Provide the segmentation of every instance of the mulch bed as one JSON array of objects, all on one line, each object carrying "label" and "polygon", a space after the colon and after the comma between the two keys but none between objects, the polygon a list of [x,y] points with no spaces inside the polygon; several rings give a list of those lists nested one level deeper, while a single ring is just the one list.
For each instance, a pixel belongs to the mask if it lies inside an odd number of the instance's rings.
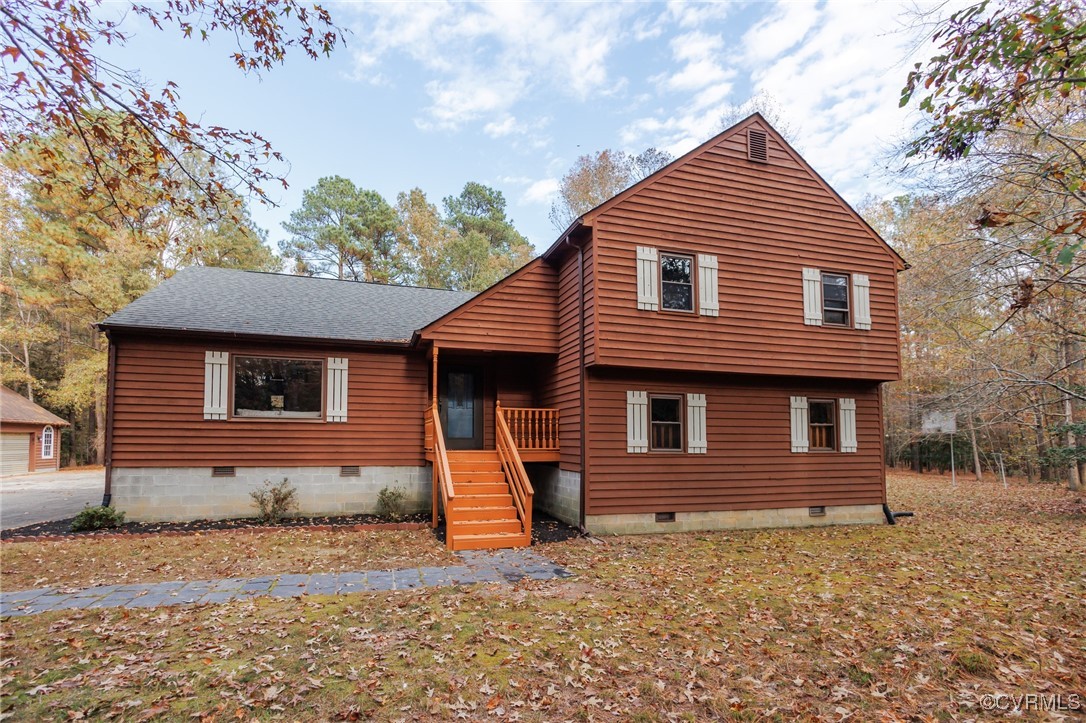
[{"label": "mulch bed", "polygon": [[[560,542],[584,536],[579,529],[540,512],[533,510],[532,521],[532,545]],[[441,519],[434,533],[438,540],[444,544],[446,540],[446,528],[444,519]]]},{"label": "mulch bed", "polygon": [[119,537],[177,536],[198,533],[231,531],[270,532],[286,529],[308,529],[315,530],[356,529],[360,530],[399,529],[416,530],[428,526],[430,521],[429,514],[408,515],[398,522],[392,523],[385,519],[371,514],[359,514],[347,516],[325,517],[293,517],[284,519],[275,525],[262,525],[252,518],[179,522],[154,522],[150,523],[128,522],[117,527],[97,531],[73,532],[70,527],[74,517],[0,531],[0,540],[25,540],[44,541],[56,539]]},{"label": "mulch bed", "polygon": [[[196,534],[239,531],[260,533],[291,529],[326,530],[416,530],[429,528],[430,514],[423,513],[405,516],[403,520],[393,523],[371,514],[330,517],[293,517],[285,519],[274,525],[261,525],[251,518],[149,523],[129,522],[116,527],[98,531],[74,532],[70,528],[74,517],[0,531],[0,540],[13,542],[28,541],[59,541],[73,539],[102,539],[121,538],[138,539],[159,536],[169,537]],[[540,544],[563,541],[581,536],[579,529],[537,512],[533,514],[532,544]],[[445,528],[443,520],[434,532],[440,541],[445,541]]]}]

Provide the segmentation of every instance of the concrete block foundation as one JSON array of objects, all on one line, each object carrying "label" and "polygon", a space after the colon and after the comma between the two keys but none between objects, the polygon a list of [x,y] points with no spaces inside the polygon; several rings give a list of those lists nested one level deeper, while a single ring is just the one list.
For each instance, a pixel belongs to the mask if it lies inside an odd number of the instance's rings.
[{"label": "concrete block foundation", "polygon": [[534,499],[534,507],[557,519],[573,526],[579,525],[580,507],[580,473],[561,469],[555,465],[534,463],[526,465],[535,492]]},{"label": "concrete block foundation", "polygon": [[654,513],[603,515],[587,515],[586,528],[595,535],[641,534],[731,529],[798,527],[856,524],[883,524],[885,519],[881,505],[853,505],[849,506],[826,506],[824,516],[812,516],[808,507],[753,510],[734,510],[691,512],[676,512],[674,522],[656,522]]},{"label": "concrete block foundation", "polygon": [[405,494],[405,512],[429,511],[431,504],[430,467],[403,466],[362,467],[360,476],[340,476],[341,468],[337,467],[236,467],[234,477],[212,477],[212,468],[114,468],[112,472],[112,506],[126,513],[126,519],[139,522],[237,518],[254,516],[257,510],[249,493],[262,486],[266,479],[275,484],[285,478],[297,488],[298,514],[318,516],[346,515],[377,512],[377,495],[385,487],[402,489]]}]

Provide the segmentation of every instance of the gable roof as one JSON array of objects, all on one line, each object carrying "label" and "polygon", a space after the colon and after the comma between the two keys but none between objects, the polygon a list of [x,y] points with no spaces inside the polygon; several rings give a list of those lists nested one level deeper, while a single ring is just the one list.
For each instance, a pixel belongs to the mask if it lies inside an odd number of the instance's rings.
[{"label": "gable roof", "polygon": [[474,297],[475,293],[204,267],[192,267],[179,272],[99,324],[101,329],[158,330],[230,335],[395,344],[408,344],[414,332]]},{"label": "gable roof", "polygon": [[67,426],[68,422],[15,392],[7,387],[0,386],[0,422]]},{"label": "gable roof", "polygon": [[594,219],[603,212],[649,185],[659,180],[734,134],[743,131],[750,125],[757,124],[773,135],[783,150],[813,177],[815,181],[837,201],[849,215],[859,222],[865,231],[887,251],[899,269],[908,268],[908,264],[901,255],[883,239],[851,205],[840,196],[772,126],[761,114],[757,112],[718,134],[674,161],[591,209],[572,222],[569,226],[541,256],[549,259],[559,250],[564,240],[582,226],[591,226]]}]

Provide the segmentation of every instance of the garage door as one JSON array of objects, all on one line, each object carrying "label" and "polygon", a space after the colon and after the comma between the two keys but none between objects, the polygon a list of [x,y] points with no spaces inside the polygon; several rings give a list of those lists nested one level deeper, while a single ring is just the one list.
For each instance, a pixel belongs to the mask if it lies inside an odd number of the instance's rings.
[{"label": "garage door", "polygon": [[13,433],[0,434],[0,474],[6,475],[27,473],[28,469],[30,448],[30,434],[26,433],[17,434]]}]

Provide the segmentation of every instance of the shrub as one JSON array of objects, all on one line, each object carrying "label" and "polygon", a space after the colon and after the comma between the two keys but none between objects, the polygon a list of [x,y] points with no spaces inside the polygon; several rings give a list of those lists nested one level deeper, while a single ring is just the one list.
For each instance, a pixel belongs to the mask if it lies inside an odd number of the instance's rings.
[{"label": "shrub", "polygon": [[285,478],[280,482],[272,484],[270,480],[265,480],[262,486],[250,492],[251,496],[258,511],[258,519],[264,524],[275,524],[297,507],[297,489],[290,483],[289,479]]},{"label": "shrub", "polygon": [[91,507],[87,506],[76,515],[71,524],[71,531],[90,531],[117,527],[123,523],[125,515],[124,511],[118,511],[112,507],[100,506]]},{"label": "shrub", "polygon": [[398,521],[404,517],[404,506],[406,495],[402,489],[385,487],[378,493],[377,506],[377,513],[380,517],[394,521]]}]

